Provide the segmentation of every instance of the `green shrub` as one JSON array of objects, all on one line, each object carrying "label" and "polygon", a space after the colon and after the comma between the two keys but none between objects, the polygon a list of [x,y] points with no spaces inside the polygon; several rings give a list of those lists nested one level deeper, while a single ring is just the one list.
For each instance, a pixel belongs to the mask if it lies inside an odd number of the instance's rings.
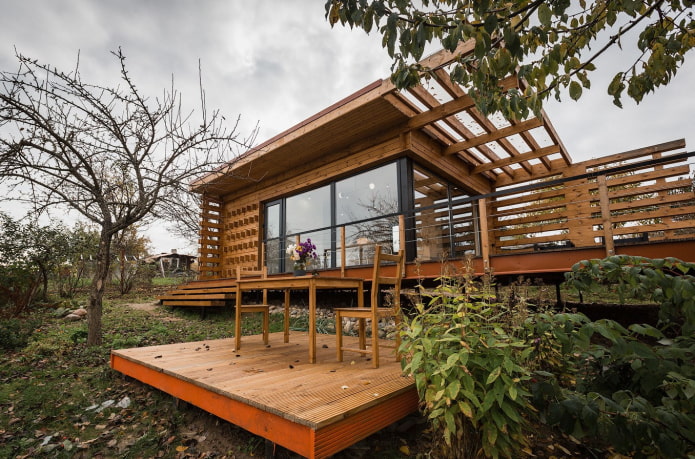
[{"label": "green shrub", "polygon": [[534,350],[515,334],[519,327],[508,320],[516,315],[504,305],[492,302],[487,295],[475,297],[470,294],[475,290],[472,282],[460,287],[446,279],[427,304],[418,303],[414,317],[405,320],[400,351],[407,357],[403,363],[404,371],[413,375],[424,408],[435,430],[441,433],[444,442],[442,454],[448,457],[475,457],[482,451],[488,457],[511,457],[528,444],[524,432],[532,409],[529,400],[530,394],[525,387],[531,375],[524,365]]},{"label": "green shrub", "polygon": [[[576,287],[593,290],[599,285],[616,285],[623,295],[649,295],[660,303],[660,328],[635,323],[626,328],[612,321],[567,320],[563,326],[548,327],[547,333],[551,335],[551,352],[562,365],[537,371],[532,385],[533,401],[543,421],[578,439],[595,440],[597,444],[610,445],[616,452],[633,457],[685,457],[695,455],[695,315],[693,300],[695,279],[686,273],[694,266],[673,259],[651,260],[640,257],[611,257],[604,260],[585,261],[577,264],[568,279]],[[557,371],[561,366],[565,373]]]},{"label": "green shrub", "polygon": [[566,275],[568,284],[579,291],[593,291],[608,285],[615,287],[622,303],[630,296],[636,298],[646,298],[654,301],[660,305],[659,318],[660,326],[674,334],[695,334],[695,277],[691,273],[695,271],[695,264],[684,262],[675,258],[653,259],[635,256],[616,255],[604,259],[584,260],[574,265],[571,272]]},{"label": "green shrub", "polygon": [[14,318],[12,319],[8,319],[0,320],[0,348],[7,350],[14,350],[24,348],[28,343],[31,336],[39,325],[40,321],[36,319],[23,320]]}]

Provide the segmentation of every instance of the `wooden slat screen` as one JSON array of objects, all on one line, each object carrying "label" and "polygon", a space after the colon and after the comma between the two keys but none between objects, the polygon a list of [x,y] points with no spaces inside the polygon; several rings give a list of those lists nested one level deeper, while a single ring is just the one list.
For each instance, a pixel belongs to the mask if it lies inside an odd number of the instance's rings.
[{"label": "wooden slat screen", "polygon": [[203,195],[201,206],[201,224],[199,244],[200,248],[199,267],[199,279],[210,279],[219,278],[221,273],[221,238],[223,225],[222,216],[222,204],[219,198],[214,197],[207,195]]},{"label": "wooden slat screen", "polygon": [[[512,253],[604,245],[606,234],[611,234],[615,245],[643,242],[695,238],[695,196],[689,165],[681,161],[650,166],[619,173],[603,175],[605,180],[587,179],[521,193],[507,195],[491,200],[490,219],[491,223],[489,236],[493,254]],[[625,164],[621,162],[605,165],[605,161],[593,170],[588,166],[587,171],[602,175],[600,170]],[[605,182],[605,203],[602,208],[600,182]],[[660,153],[642,156],[641,160],[660,157]],[[609,232],[604,231],[604,224],[610,224]]]}]

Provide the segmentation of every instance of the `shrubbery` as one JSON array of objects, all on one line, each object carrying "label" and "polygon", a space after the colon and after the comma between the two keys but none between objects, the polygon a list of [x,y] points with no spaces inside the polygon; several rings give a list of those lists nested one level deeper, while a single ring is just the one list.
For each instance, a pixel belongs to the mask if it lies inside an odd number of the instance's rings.
[{"label": "shrubbery", "polygon": [[14,350],[24,348],[28,343],[31,336],[39,325],[41,321],[37,319],[31,320],[22,320],[13,318],[9,319],[0,320],[0,349],[7,350]]},{"label": "shrubbery", "polygon": [[694,305],[695,279],[689,274],[695,266],[672,259],[662,260],[618,256],[602,260],[585,261],[574,266],[567,280],[574,288],[589,289],[606,283],[617,284],[621,296],[647,295],[661,304],[659,328],[635,323],[627,328],[608,320],[590,321],[586,316],[546,310],[528,310],[524,304],[510,305],[499,302],[490,292],[489,286],[463,274],[457,283],[446,277],[438,289],[416,305],[414,315],[404,321],[402,347],[404,370],[413,375],[425,410],[435,430],[441,433],[443,454],[449,457],[513,457],[528,448],[527,435],[535,425],[542,424],[570,435],[589,449],[610,450],[635,457],[684,457],[695,453],[695,316]]}]

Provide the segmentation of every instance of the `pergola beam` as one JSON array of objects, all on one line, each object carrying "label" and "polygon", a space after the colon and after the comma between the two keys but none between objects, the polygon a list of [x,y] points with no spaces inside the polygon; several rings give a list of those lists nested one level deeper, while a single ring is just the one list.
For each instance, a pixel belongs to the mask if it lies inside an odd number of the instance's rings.
[{"label": "pergola beam", "polygon": [[560,146],[556,145],[553,145],[535,150],[497,161],[493,163],[483,164],[474,168],[471,172],[473,174],[479,173],[517,163],[534,159],[542,158],[548,155],[559,153],[561,150]]},{"label": "pergola beam", "polygon": [[478,136],[472,139],[456,143],[448,147],[444,151],[444,155],[449,155],[481,145],[514,135],[543,125],[543,121],[538,118],[533,118],[526,121],[500,129],[487,134]]}]

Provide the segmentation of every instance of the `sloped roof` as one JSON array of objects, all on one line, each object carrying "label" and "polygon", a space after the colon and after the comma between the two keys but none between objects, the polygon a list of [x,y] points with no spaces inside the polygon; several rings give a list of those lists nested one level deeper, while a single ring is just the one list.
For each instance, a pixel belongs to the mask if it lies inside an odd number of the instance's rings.
[{"label": "sloped roof", "polygon": [[[379,80],[250,150],[225,166],[192,184],[194,190],[222,194],[245,186],[243,178],[258,180],[282,173],[305,162],[336,151],[359,149],[405,132],[419,130],[434,139],[441,147],[440,154],[454,156],[464,163],[471,174],[480,174],[497,187],[545,177],[571,164],[570,157],[545,113],[541,117],[511,122],[498,115],[487,117],[476,109],[472,100],[461,86],[451,81],[448,71],[453,54],[441,51],[421,61],[422,65],[433,70],[433,77],[414,88],[399,92],[389,80]],[[472,41],[460,44],[458,52],[468,53],[473,51]],[[509,78],[501,83],[506,87],[518,87],[519,81],[515,78]]]}]

